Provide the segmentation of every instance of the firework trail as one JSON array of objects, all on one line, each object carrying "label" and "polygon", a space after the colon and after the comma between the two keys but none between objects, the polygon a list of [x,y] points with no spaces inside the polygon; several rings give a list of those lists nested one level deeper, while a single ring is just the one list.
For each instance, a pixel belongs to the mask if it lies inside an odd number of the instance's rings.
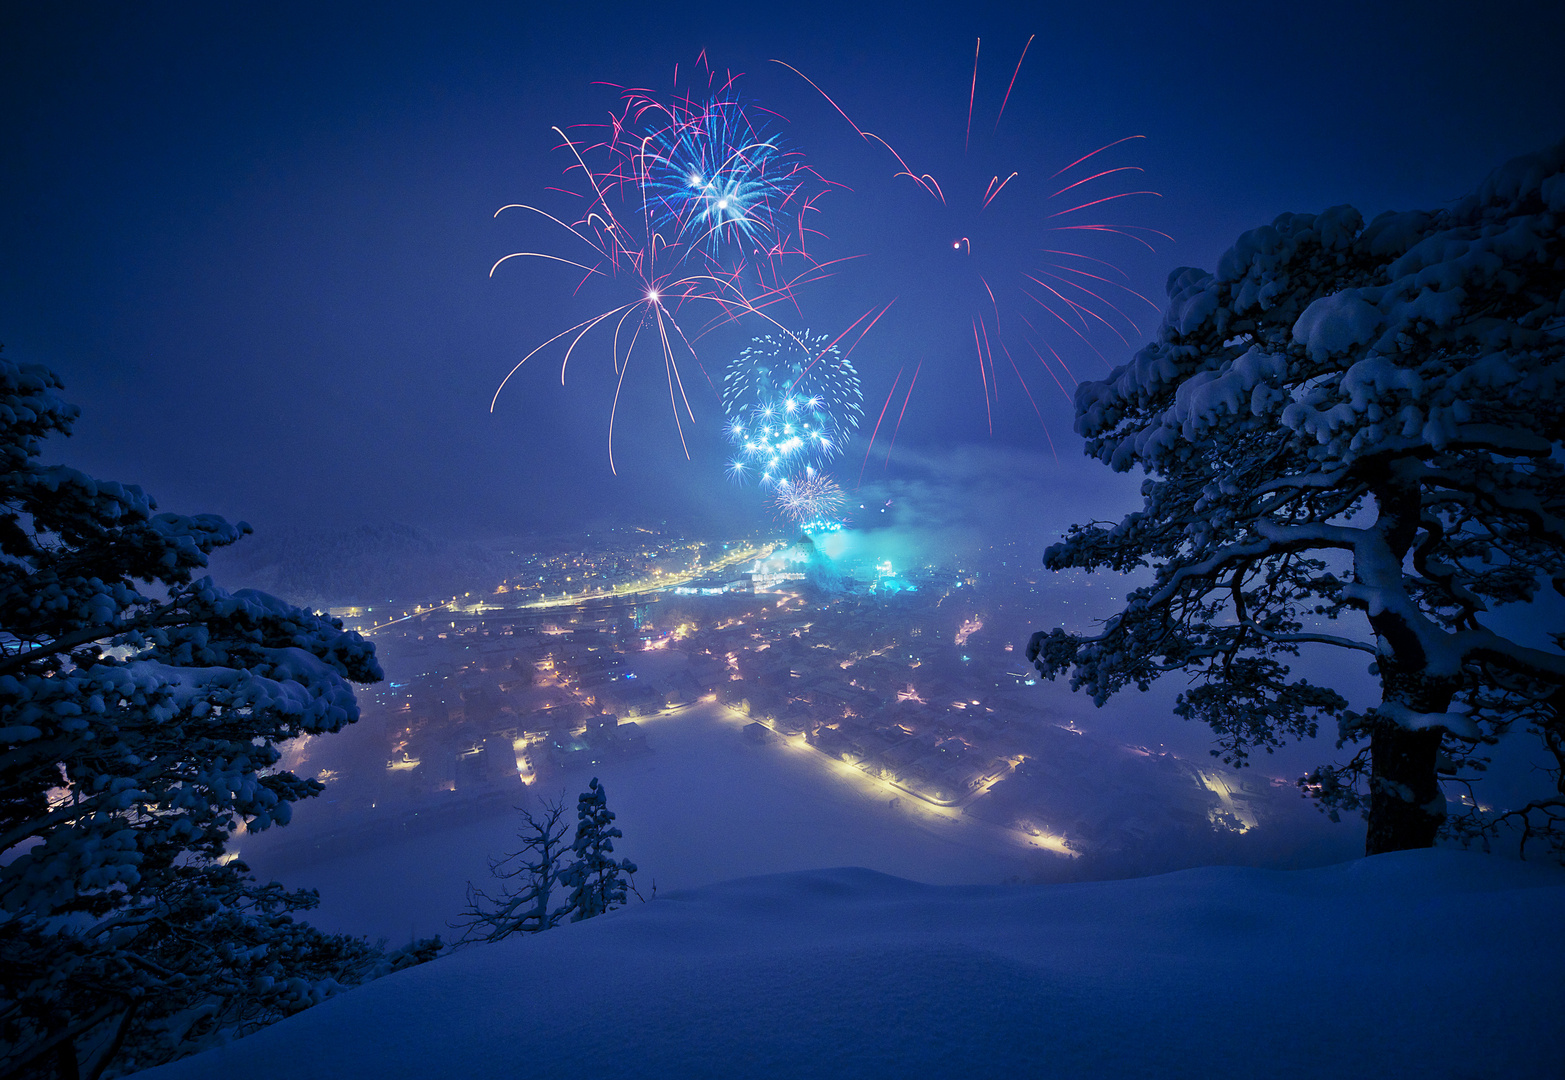
[{"label": "firework trail", "polygon": [[[1053,171],[1024,176],[1018,167],[999,166],[999,133],[1033,38],[1027,39],[1014,66],[1005,68],[991,100],[998,101],[992,126],[982,114],[986,83],[979,66],[980,46],[975,45],[971,78],[962,80],[968,98],[965,121],[959,131],[960,164],[942,172],[920,169],[879,134],[862,129],[821,86],[785,62],[775,60],[809,82],[865,142],[890,155],[892,179],[914,183],[937,219],[951,231],[936,242],[956,264],[941,279],[941,303],[925,305],[933,312],[952,311],[960,322],[949,329],[968,340],[992,434],[1004,371],[1009,370],[1053,445],[1031,384],[1042,376],[1070,401],[1076,380],[1061,351],[1083,347],[1103,357],[1096,342],[1110,336],[1129,346],[1127,333],[1142,334],[1134,310],[1144,304],[1154,313],[1160,307],[1131,287],[1129,276],[1114,261],[1076,249],[1089,239],[1151,249],[1154,240],[1168,237],[1157,230],[1115,220],[1119,209],[1159,193],[1125,183],[1143,170],[1114,160],[1142,136],[1114,140]],[[879,413],[897,418],[889,434],[893,440],[909,400],[894,409],[895,385]],[[1024,261],[1004,256],[1025,247],[1029,253]]]},{"label": "firework trail", "polygon": [[801,333],[760,335],[731,362],[723,380],[722,399],[728,433],[737,455],[729,467],[730,476],[742,480],[753,474],[765,485],[779,484],[805,466],[827,462],[838,454],[862,420],[862,391],[858,372],[830,338],[805,331]]},{"label": "firework trail", "polygon": [[813,174],[803,166],[798,154],[786,150],[775,135],[764,135],[755,125],[740,102],[713,97],[697,102],[688,99],[664,106],[637,95],[631,99],[641,118],[660,117],[667,121],[636,144],[631,163],[653,213],[654,223],[680,241],[703,249],[716,261],[733,248],[770,259],[794,250],[803,251],[802,212],[811,205],[807,185]]},{"label": "firework trail", "polygon": [[804,282],[819,280],[825,272],[808,254],[808,240],[820,232],[809,225],[832,184],[808,166],[801,153],[770,127],[783,118],[742,98],[734,74],[720,76],[706,64],[704,52],[698,62],[694,84],[665,97],[644,90],[622,87],[620,110],[604,125],[586,125],[617,164],[606,180],[632,188],[648,219],[648,227],[684,252],[686,260],[736,282],[744,280],[753,300],[758,288],[766,301],[792,300],[792,290]]},{"label": "firework trail", "polygon": [[[492,413],[502,390],[528,359],[562,341],[561,383],[577,346],[595,330],[609,337],[615,384],[608,426],[608,460],[614,472],[614,431],[630,361],[644,334],[662,359],[670,407],[688,459],[685,424],[696,419],[680,363],[688,359],[700,364],[694,343],[713,328],[746,317],[760,318],[785,335],[790,333],[764,309],[793,299],[793,289],[826,275],[804,252],[804,215],[818,195],[805,190],[814,174],[778,142],[750,121],[729,80],[698,99],[688,94],[661,103],[645,90],[624,90],[620,108],[607,125],[583,125],[597,134],[578,138],[557,127],[569,188],[550,189],[573,200],[575,209],[554,213],[535,205],[516,203],[500,208],[535,214],[565,247],[559,251],[519,250],[496,261],[489,276],[512,259],[534,259],[572,270],[581,301],[607,291],[610,303],[532,349],[502,378],[491,403]],[[692,311],[703,312],[703,322],[687,326]]]}]

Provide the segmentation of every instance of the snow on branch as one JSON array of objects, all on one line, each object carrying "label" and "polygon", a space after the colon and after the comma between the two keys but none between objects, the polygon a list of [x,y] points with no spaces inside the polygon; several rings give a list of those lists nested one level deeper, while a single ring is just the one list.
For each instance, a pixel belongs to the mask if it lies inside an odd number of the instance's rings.
[{"label": "snow on branch", "polygon": [[[1245,739],[1267,740],[1270,723],[1299,724],[1295,706],[1306,700],[1347,715],[1269,658],[1317,645],[1375,654],[1385,702],[1345,731],[1351,741],[1373,730],[1398,730],[1410,739],[1472,736],[1482,725],[1449,703],[1500,672],[1549,686],[1565,685],[1565,654],[1508,639],[1487,620],[1565,579],[1565,146],[1564,142],[1502,166],[1478,192],[1446,209],[1383,214],[1367,224],[1351,206],[1283,216],[1240,237],[1212,273],[1185,267],[1169,275],[1166,313],[1154,338],[1104,379],[1078,386],[1075,419],[1087,453],[1117,471],[1142,470],[1143,506],[1117,524],[1076,528],[1045,554],[1048,567],[1154,571],[1096,636],[1039,632],[1029,652],[1046,677],[1065,672],[1100,701],[1124,685],[1142,686],[1172,667],[1190,668],[1205,689],[1181,696],[1181,708],[1227,730],[1236,753]],[[1372,763],[1370,802],[1385,809],[1393,791],[1417,792],[1413,807],[1438,807],[1433,750],[1420,743],[1418,777],[1383,776],[1384,753]],[[1337,633],[1327,623],[1349,617],[1365,619],[1369,634]],[[1263,698],[1247,698],[1240,672],[1270,687]]]}]

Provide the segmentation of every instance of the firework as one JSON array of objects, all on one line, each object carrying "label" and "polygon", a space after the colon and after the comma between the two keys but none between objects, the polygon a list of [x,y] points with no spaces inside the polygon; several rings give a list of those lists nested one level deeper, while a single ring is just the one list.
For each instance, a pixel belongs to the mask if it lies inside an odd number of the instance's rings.
[{"label": "firework", "polygon": [[808,468],[796,477],[778,479],[773,496],[774,505],[785,516],[799,525],[833,519],[844,505],[845,495],[839,486],[831,477],[812,468]]},{"label": "firework", "polygon": [[667,121],[637,142],[633,166],[658,229],[717,258],[735,248],[763,258],[775,257],[793,248],[803,250],[802,213],[810,200],[804,186],[813,175],[804,166],[798,154],[785,148],[777,136],[760,132],[739,100],[712,98],[697,103],[688,99],[664,106],[637,95],[631,98],[644,119],[651,115]]},{"label": "firework", "polygon": [[822,463],[836,456],[862,420],[862,390],[857,370],[828,337],[807,332],[757,336],[729,366],[723,380],[722,399],[728,434],[739,456],[730,465],[730,474],[741,479],[752,473],[769,485],[811,463]]},{"label": "firework", "polygon": [[[1156,230],[1115,220],[1117,210],[1158,193],[1124,182],[1141,174],[1140,167],[1109,159],[1127,150],[1140,135],[1115,140],[1056,169],[1007,159],[1025,155],[1039,140],[1007,144],[999,136],[1032,39],[1028,39],[1008,77],[989,88],[980,77],[979,48],[975,48],[972,78],[963,80],[969,98],[965,121],[942,169],[921,169],[878,134],[861,129],[823,89],[788,64],[831,104],[864,140],[890,156],[892,180],[913,183],[927,200],[928,214],[911,230],[902,222],[899,233],[923,235],[928,249],[919,265],[945,262],[945,272],[924,277],[939,284],[939,302],[920,305],[938,317],[951,311],[958,321],[946,329],[967,340],[977,367],[991,433],[1000,396],[999,372],[1009,367],[1040,423],[1044,421],[1031,385],[1041,375],[1070,401],[1076,379],[1064,357],[1075,347],[1102,354],[1097,343],[1109,335],[1128,345],[1127,334],[1141,334],[1134,308],[1144,303],[1155,313],[1159,307],[1131,287],[1129,276],[1114,262],[1112,250],[1093,254],[1077,248],[1091,238],[1150,250],[1154,239],[1167,236]],[[904,368],[879,415],[899,425],[918,377]],[[982,106],[988,90],[996,106],[991,125]],[[900,409],[891,407],[900,388]]]},{"label": "firework", "polygon": [[[684,426],[695,419],[680,361],[696,358],[695,342],[712,327],[753,315],[782,329],[763,309],[793,295],[792,289],[823,274],[803,253],[801,214],[810,204],[804,182],[813,175],[775,138],[763,137],[736,98],[711,93],[698,103],[690,96],[660,103],[641,90],[622,95],[622,112],[593,139],[576,139],[557,126],[574,190],[556,189],[577,199],[577,211],[557,214],[523,203],[500,208],[525,211],[548,221],[570,245],[564,253],[522,250],[498,260],[489,274],[511,259],[539,259],[578,272],[576,295],[585,299],[605,289],[615,301],[531,349],[502,379],[490,406],[492,412],[503,388],[527,360],[549,346],[562,341],[561,383],[577,346],[594,330],[610,331],[615,390],[608,423],[608,462],[614,471],[614,430],[631,357],[644,332],[653,340],[663,362],[668,398],[687,457]],[[760,272],[746,275],[745,240],[751,242]],[[685,316],[699,309],[705,317],[688,327]],[[791,257],[803,261],[796,273],[783,264]],[[717,90],[732,92],[732,80]]]},{"label": "firework", "polygon": [[701,54],[691,86],[666,97],[631,88],[623,91],[620,110],[610,123],[597,126],[602,146],[618,160],[612,180],[633,189],[652,230],[711,272],[764,289],[767,302],[792,298],[792,288],[824,275],[807,253],[808,221],[831,184],[807,165],[801,153],[768,126],[782,118],[743,99],[731,74],[720,79]]}]

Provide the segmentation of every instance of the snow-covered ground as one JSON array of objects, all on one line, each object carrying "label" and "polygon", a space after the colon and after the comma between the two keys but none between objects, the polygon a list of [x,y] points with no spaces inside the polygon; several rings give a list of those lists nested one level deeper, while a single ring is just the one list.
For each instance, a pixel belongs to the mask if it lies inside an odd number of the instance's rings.
[{"label": "snow-covered ground", "polygon": [[568,1078],[837,1077],[1196,1077],[1556,1078],[1564,1061],[1565,871],[1480,854],[1437,850],[1391,854],[1315,870],[1200,869],[1126,881],[1006,887],[921,885],[862,869],[808,871],[734,881],[675,894],[536,936],[476,947],[362,987],[241,1041],[144,1074],[149,1080],[486,1077]]},{"label": "snow-covered ground", "polygon": [[919,813],[905,797],[893,809],[888,791],[848,769],[824,767],[813,753],[775,741],[759,746],[742,737],[743,722],[710,702],[669,715],[642,722],[654,751],[643,757],[605,761],[541,792],[520,790],[485,804],[451,795],[449,808],[432,814],[429,807],[407,828],[407,810],[381,823],[355,817],[349,842],[312,850],[311,804],[300,805],[297,824],[240,841],[239,851],[260,879],[320,889],[322,904],[308,919],[322,928],[403,943],[413,936],[451,935],[446,923],[463,908],[466,883],[490,884],[487,861],[514,849],[518,815],[509,807],[540,794],[564,798],[573,824],[575,799],[594,774],[601,778],[624,835],[615,852],[637,862],[639,888],[684,889],[745,876],[837,865],[856,865],[936,884],[998,883],[1042,876],[1070,861],[1048,851],[1025,847],[986,824],[938,813]]},{"label": "snow-covered ground", "polygon": [[[640,721],[652,751],[641,757],[613,758],[524,790],[448,794],[412,803],[381,792],[379,809],[334,814],[325,797],[298,805],[293,825],[239,840],[239,852],[260,879],[320,890],[321,906],[308,917],[321,928],[402,944],[414,937],[451,934],[446,923],[462,909],[467,881],[488,884],[487,861],[515,849],[516,805],[543,794],[573,803],[593,775],[600,777],[624,835],[615,852],[639,864],[638,887],[681,890],[754,875],[850,864],[937,885],[1000,884],[1009,881],[1047,882],[1138,875],[1184,866],[1218,863],[1277,866],[1322,865],[1362,852],[1362,824],[1332,825],[1290,790],[1267,801],[1268,825],[1228,845],[1169,829],[1147,837],[1148,849],[1117,860],[1071,859],[1043,845],[1053,842],[1001,827],[1004,813],[937,811],[789,739],[756,744],[743,737],[744,717],[709,701]],[[1073,754],[1054,759],[1047,782],[1069,793],[1071,820],[1117,820],[1140,806],[1155,820],[1179,788],[1154,769],[1133,769],[1125,751],[1113,743],[1072,735]],[[367,763],[346,764],[353,754],[327,759],[347,775],[367,769],[383,774],[384,751],[373,745]],[[309,745],[332,752],[372,733],[352,729]],[[303,770],[307,775],[322,763],[312,756]]]}]

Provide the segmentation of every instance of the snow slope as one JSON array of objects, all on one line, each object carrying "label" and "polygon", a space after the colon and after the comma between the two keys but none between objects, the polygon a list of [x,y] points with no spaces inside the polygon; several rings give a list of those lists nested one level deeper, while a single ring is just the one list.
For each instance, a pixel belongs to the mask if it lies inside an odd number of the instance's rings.
[{"label": "snow slope", "polygon": [[1142,1077],[1558,1077],[1564,1056],[1565,872],[1464,852],[1420,850],[1305,871],[1207,868],[1136,880],[1022,887],[936,887],[853,868],[794,873],[710,885],[540,935],[471,949],[362,987],[237,1043],[142,1074],[147,1080],[272,1078],[627,1077]]}]

